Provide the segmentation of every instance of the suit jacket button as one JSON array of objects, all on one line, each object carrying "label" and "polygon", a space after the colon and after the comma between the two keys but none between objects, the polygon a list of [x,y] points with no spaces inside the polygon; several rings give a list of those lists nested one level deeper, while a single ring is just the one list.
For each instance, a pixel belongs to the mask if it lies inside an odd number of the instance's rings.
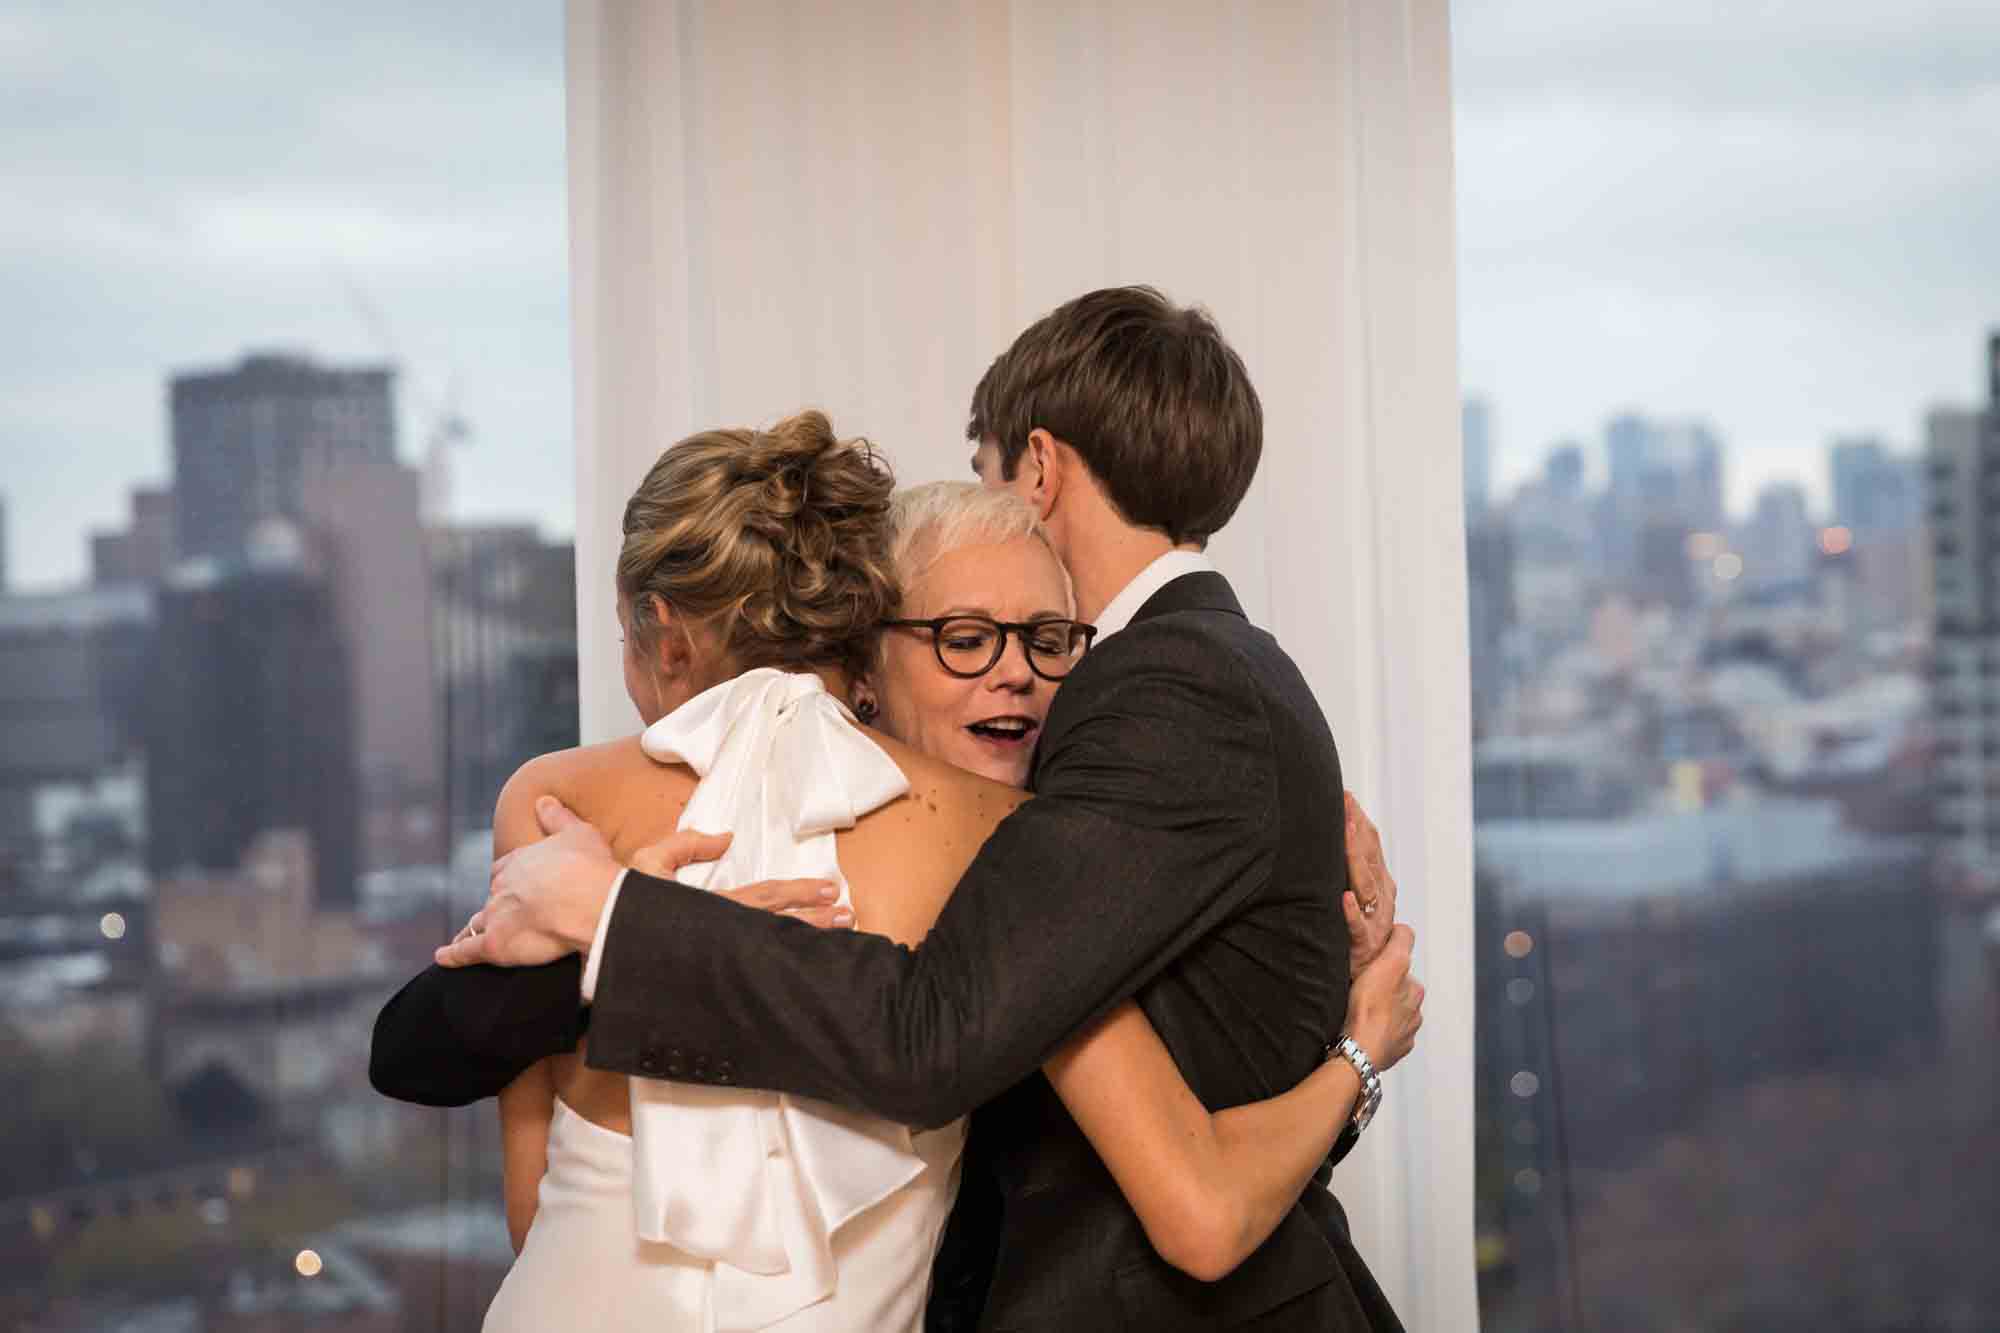
[{"label": "suit jacket button", "polygon": [[671,1078],[679,1078],[683,1072],[683,1063],[677,1058],[669,1058],[665,1066],[665,1074]]},{"label": "suit jacket button", "polygon": [[735,1075],[733,1067],[729,1061],[723,1060],[719,1065],[715,1075],[715,1082],[726,1085],[733,1083]]},{"label": "suit jacket button", "polygon": [[641,1070],[648,1074],[658,1074],[661,1064],[661,1059],[657,1051],[649,1048],[640,1053],[638,1063]]}]

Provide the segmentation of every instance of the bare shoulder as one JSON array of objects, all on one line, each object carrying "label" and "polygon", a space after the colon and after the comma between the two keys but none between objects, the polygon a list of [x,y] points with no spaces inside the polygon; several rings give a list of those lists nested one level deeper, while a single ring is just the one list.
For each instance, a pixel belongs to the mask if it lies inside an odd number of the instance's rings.
[{"label": "bare shoulder", "polygon": [[496,844],[519,845],[540,836],[533,809],[537,798],[549,794],[598,827],[617,850],[643,845],[673,830],[694,786],[694,775],[682,766],[660,764],[644,754],[635,735],[536,756],[520,767],[501,790],[495,813]]},{"label": "bare shoulder", "polygon": [[531,805],[536,798],[547,793],[573,805],[572,796],[586,795],[605,783],[629,777],[652,764],[639,748],[637,735],[599,743],[545,753],[522,763],[504,786],[499,799],[503,809],[511,803]]},{"label": "bare shoulder", "polygon": [[881,811],[895,823],[919,823],[942,829],[974,831],[981,842],[998,823],[1032,796],[1029,792],[987,779],[924,753],[883,734],[871,731],[869,735],[902,770],[911,785],[908,796]]},{"label": "bare shoulder", "polygon": [[855,828],[842,835],[840,859],[852,889],[859,927],[915,946],[929,930],[965,870],[998,823],[1028,798],[1028,793],[976,776],[875,732],[870,735],[904,772],[911,788],[906,795],[861,819]]}]

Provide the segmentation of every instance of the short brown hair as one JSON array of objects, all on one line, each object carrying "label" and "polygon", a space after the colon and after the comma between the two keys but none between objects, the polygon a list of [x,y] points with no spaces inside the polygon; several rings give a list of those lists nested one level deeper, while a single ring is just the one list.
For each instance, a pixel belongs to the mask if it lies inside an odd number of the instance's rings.
[{"label": "short brown hair", "polygon": [[1005,477],[1013,478],[1032,429],[1043,428],[1075,449],[1128,522],[1165,532],[1175,543],[1202,542],[1225,525],[1247,491],[1261,454],[1262,407],[1243,363],[1204,309],[1176,307],[1151,286],[1101,289],[1074,299],[1035,322],[990,366],[973,393],[967,439],[997,444]]},{"label": "short brown hair", "polygon": [[[808,410],[767,430],[729,429],[696,433],[665,450],[626,504],[616,580],[619,593],[636,608],[661,597],[681,615],[717,626],[732,664],[742,671],[764,666],[792,669],[818,664],[864,668],[880,621],[894,615],[899,595],[891,553],[890,503],[894,478],[865,439],[839,440],[824,413]],[[648,614],[628,617],[643,645],[658,622]]]}]

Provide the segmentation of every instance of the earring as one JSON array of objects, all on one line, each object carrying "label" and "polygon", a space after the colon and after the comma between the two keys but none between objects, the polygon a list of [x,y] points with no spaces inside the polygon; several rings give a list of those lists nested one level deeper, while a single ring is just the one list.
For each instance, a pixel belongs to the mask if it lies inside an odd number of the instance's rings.
[{"label": "earring", "polygon": [[870,723],[876,718],[879,712],[879,706],[876,700],[871,696],[864,696],[856,700],[854,707],[854,711],[857,718],[864,723]]}]

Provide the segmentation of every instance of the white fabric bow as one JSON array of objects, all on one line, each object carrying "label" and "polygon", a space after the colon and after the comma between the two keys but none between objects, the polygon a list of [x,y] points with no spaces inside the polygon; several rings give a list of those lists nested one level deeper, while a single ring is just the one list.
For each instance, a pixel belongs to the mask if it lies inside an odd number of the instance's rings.
[{"label": "white fabric bow", "polygon": [[[768,1092],[634,1078],[631,1082],[637,1234],[715,1263],[715,1314],[718,1330],[762,1328],[834,1291],[833,1234],[840,1226],[912,1181],[925,1168],[908,1128],[816,1101]],[[816,675],[757,669],[704,692],[646,730],[640,744],[656,761],[685,763],[701,778],[679,827],[735,834],[721,861],[685,868],[678,879],[713,891],[770,878],[825,878],[839,883],[841,904],[850,898],[835,855],[834,832],[909,791],[905,775],[860,729]]]}]

